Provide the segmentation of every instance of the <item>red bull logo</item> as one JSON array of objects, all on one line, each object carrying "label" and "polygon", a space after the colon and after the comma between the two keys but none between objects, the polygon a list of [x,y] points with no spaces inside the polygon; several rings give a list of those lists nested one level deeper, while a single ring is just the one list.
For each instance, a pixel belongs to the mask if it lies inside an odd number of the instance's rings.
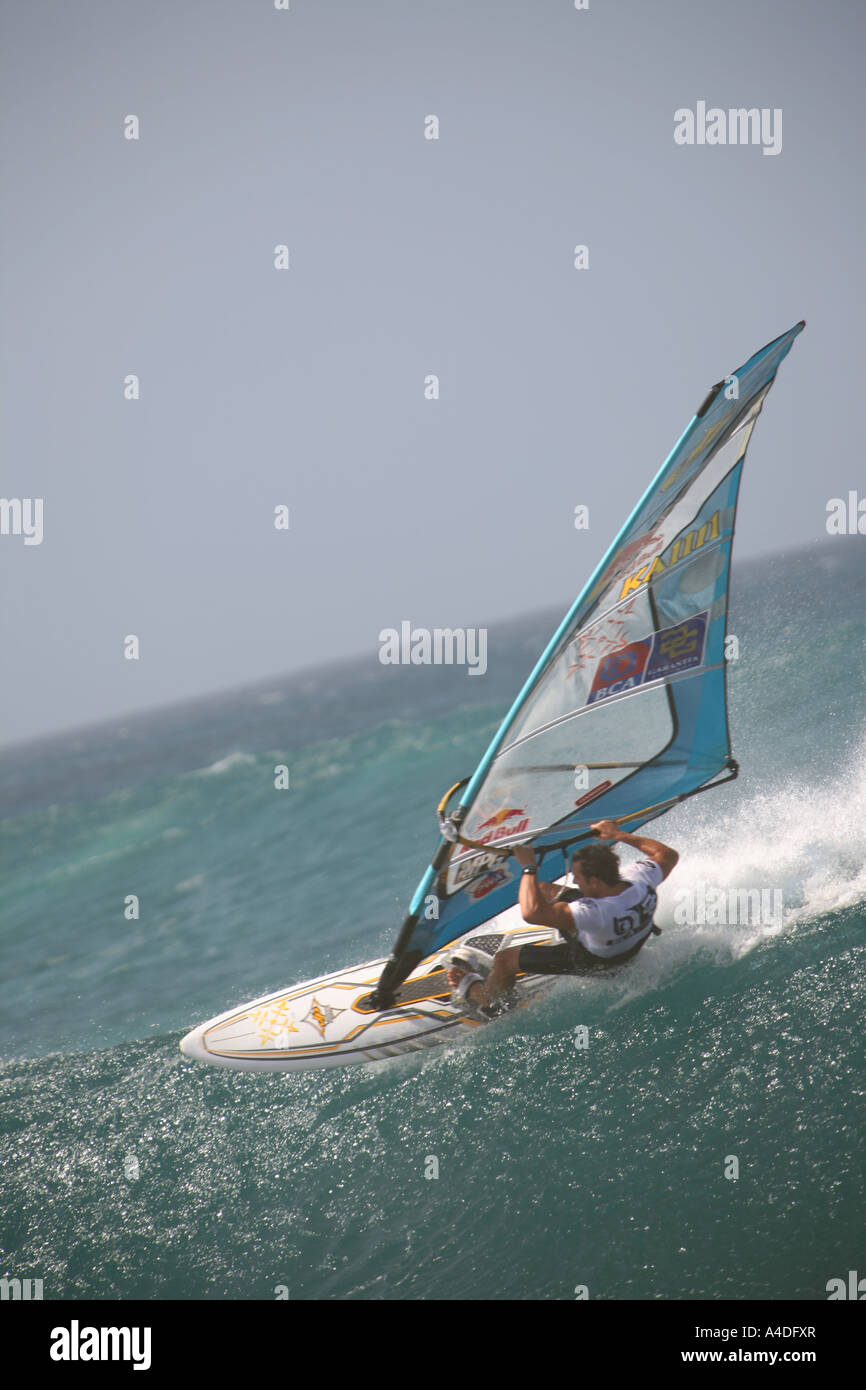
[{"label": "red bull logo", "polygon": [[[479,825],[477,837],[482,844],[489,844],[506,837],[522,833],[529,828],[530,820],[526,810],[509,808],[497,813]],[[480,834],[486,830],[488,834]]]}]

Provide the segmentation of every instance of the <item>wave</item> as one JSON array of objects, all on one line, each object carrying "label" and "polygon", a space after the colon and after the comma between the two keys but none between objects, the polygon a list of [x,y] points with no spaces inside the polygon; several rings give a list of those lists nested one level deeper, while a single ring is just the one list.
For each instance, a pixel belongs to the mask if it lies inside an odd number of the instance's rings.
[{"label": "wave", "polygon": [[242,766],[254,766],[258,760],[254,755],[240,751],[236,751],[224,756],[208,766],[194,771],[191,775],[196,776],[206,776],[221,775]]}]

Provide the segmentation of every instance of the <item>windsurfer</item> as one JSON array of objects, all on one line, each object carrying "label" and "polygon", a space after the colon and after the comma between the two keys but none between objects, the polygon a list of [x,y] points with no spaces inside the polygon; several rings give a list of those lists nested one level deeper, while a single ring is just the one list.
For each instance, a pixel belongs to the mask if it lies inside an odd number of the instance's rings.
[{"label": "windsurfer", "polygon": [[446,978],[461,997],[487,1009],[499,995],[512,987],[518,974],[581,974],[622,963],[633,958],[656,928],[653,920],[657,902],[656,889],[678,862],[678,852],[659,841],[621,831],[613,820],[602,820],[592,827],[602,840],[629,845],[647,858],[623,867],[609,843],[580,846],[572,857],[572,879],[582,896],[575,901],[561,901],[559,885],[538,883],[536,853],[528,844],[515,847],[513,854],[523,869],[518,900],[523,918],[528,924],[555,927],[565,939],[561,944],[509,947],[498,952],[486,981],[468,964],[460,964],[460,949]]}]

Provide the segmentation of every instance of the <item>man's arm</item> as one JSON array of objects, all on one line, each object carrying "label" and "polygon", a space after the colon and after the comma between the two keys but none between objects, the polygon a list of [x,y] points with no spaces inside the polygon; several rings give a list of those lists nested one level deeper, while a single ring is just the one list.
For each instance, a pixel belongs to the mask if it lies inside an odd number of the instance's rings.
[{"label": "man's arm", "polygon": [[556,883],[550,883],[538,881],[538,889],[543,901],[551,902],[554,901],[562,890],[560,885]]},{"label": "man's arm", "polygon": [[[575,936],[576,930],[572,914],[566,903],[550,901],[550,890],[559,891],[555,885],[539,884],[536,874],[522,874],[518,901],[524,921],[531,925],[542,925],[556,928],[565,936]],[[534,850],[530,846],[521,845],[514,848],[514,856],[521,868],[535,866],[537,862]]]},{"label": "man's arm", "polygon": [[613,820],[606,820],[595,824],[592,828],[597,831],[601,839],[614,841],[632,846],[661,867],[663,880],[667,877],[678,862],[678,852],[661,842],[645,837],[630,834],[619,830]]}]

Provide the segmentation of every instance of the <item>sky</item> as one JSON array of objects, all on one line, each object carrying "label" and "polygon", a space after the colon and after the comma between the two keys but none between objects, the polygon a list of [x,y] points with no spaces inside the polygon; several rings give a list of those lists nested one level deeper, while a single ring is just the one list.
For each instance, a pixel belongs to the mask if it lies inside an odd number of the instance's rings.
[{"label": "sky", "polygon": [[[271,0],[87,0],[87,4],[6,2],[0,6],[0,436],[3,498],[42,499],[42,543],[0,534],[0,741],[3,745],[378,650],[381,629],[413,626],[471,628],[572,601],[713,383],[803,317],[808,325],[783,365],[753,437],[742,486],[734,561],[826,538],[827,501],[866,484],[855,414],[862,386],[863,233],[862,79],[866,9],[849,1],[649,0],[472,0],[294,0],[283,10]],[[781,147],[677,143],[675,112],[698,106],[781,111]],[[288,507],[289,529],[274,528],[275,507]],[[588,507],[588,528],[574,528],[575,506]],[[124,657],[127,636],[139,639],[138,660]],[[439,377],[439,399],[424,396],[429,375]],[[129,376],[138,377],[139,399],[125,398]],[[274,265],[279,245],[288,246],[288,269]]]}]

